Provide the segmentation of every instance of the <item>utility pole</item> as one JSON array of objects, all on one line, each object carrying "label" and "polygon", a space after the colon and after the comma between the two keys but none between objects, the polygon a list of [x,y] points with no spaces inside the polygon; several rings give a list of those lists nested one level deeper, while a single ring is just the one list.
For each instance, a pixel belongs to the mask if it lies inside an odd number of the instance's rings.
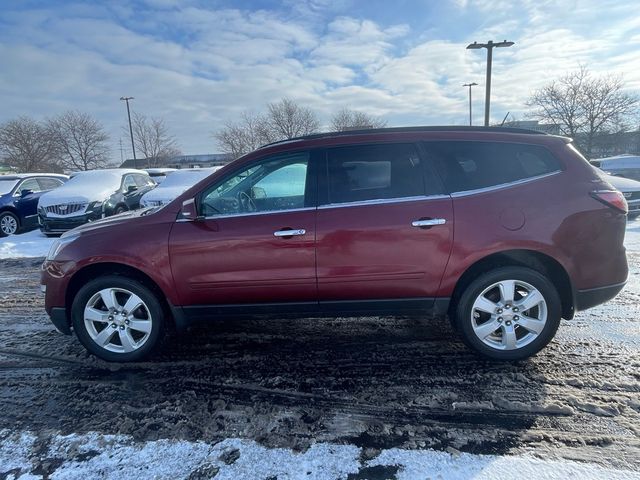
[{"label": "utility pole", "polygon": [[124,163],[124,157],[123,148],[122,139],[120,136],[119,141],[120,150],[121,158],[121,164]]},{"label": "utility pole", "polygon": [[485,101],[485,115],[484,126],[489,127],[490,105],[491,81],[492,67],[492,54],[493,48],[508,47],[514,45],[514,42],[504,40],[503,42],[495,43],[491,40],[486,43],[479,43],[475,42],[465,47],[468,49],[477,49],[486,48],[487,50],[486,88]]},{"label": "utility pole", "polygon": [[134,169],[137,168],[137,162],[135,148],[134,140],[133,136],[131,119],[129,103],[129,100],[133,100],[135,98],[133,97],[120,97],[120,100],[126,102],[128,118],[131,140],[133,156],[134,164]]},{"label": "utility pole", "polygon": [[474,83],[463,84],[464,87],[468,87],[469,89],[469,125],[472,126],[472,87],[478,85],[477,83],[473,82]]}]

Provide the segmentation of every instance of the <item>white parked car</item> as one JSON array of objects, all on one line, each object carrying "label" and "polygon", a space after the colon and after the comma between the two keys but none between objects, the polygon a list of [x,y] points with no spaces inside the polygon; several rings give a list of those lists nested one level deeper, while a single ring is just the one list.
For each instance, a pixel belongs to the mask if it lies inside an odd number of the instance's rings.
[{"label": "white parked car", "polygon": [[609,183],[619,191],[623,193],[628,205],[628,218],[632,219],[640,216],[640,181],[608,174],[600,169],[598,169],[602,177]]},{"label": "white parked car", "polygon": [[627,154],[617,156],[592,160],[591,162],[594,166],[598,167],[606,173],[615,176],[628,178],[636,180],[640,180],[640,156],[634,155],[625,155]]},{"label": "white parked car", "polygon": [[126,169],[105,169],[80,172],[63,185],[41,196],[38,203],[38,219],[42,233],[49,235],[59,234],[82,224],[127,211],[139,208],[141,197],[157,185],[146,172],[140,170]]},{"label": "white parked car", "polygon": [[155,189],[147,193],[140,199],[140,207],[148,207],[161,206],[172,201],[189,188],[212,173],[222,167],[214,167],[212,168],[200,168],[177,170],[168,174],[163,182]]}]

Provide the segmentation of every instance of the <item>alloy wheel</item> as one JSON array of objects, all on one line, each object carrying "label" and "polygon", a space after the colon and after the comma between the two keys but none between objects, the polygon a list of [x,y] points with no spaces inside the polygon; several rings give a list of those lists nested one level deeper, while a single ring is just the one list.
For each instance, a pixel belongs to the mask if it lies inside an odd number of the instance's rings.
[{"label": "alloy wheel", "polygon": [[121,288],[106,288],[95,293],[89,300],[84,309],[84,324],[87,332],[92,340],[100,347],[113,353],[129,353],[139,349],[146,343],[150,336],[153,322],[149,308],[139,296],[128,290]]},{"label": "alloy wheel", "polygon": [[541,333],[546,325],[548,312],[547,302],[541,292],[529,283],[523,281],[510,279],[497,282],[490,285],[481,292],[474,301],[471,311],[471,320],[474,334],[486,345],[496,350],[515,350],[523,347],[534,341]]},{"label": "alloy wheel", "polygon": [[11,235],[15,234],[18,228],[18,223],[14,216],[9,214],[4,214],[0,219],[0,229],[4,235]]}]

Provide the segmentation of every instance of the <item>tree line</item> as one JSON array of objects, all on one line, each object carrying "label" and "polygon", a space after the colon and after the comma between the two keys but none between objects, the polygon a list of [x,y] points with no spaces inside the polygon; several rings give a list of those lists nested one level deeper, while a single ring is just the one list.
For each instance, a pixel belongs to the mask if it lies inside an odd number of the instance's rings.
[{"label": "tree line", "polygon": [[[533,93],[526,103],[529,110],[527,117],[558,126],[562,134],[573,138],[586,156],[590,158],[598,138],[638,128],[638,108],[640,100],[634,93],[626,91],[621,77],[611,74],[595,76],[584,66],[575,71],[570,72]],[[24,115],[0,125],[0,161],[19,172],[88,170],[106,166],[110,158],[109,137],[102,125],[87,113],[76,111],[69,111],[40,122]],[[220,149],[235,159],[265,144],[320,132],[321,125],[318,114],[287,97],[268,104],[264,113],[243,112],[238,121],[225,123],[220,130],[213,133]],[[177,144],[163,120],[134,113],[132,121],[133,136],[138,158],[146,159],[146,167],[161,166],[167,158],[180,154]],[[331,131],[385,127],[387,123],[384,119],[344,107],[332,115],[329,125]]]},{"label": "tree line", "polygon": [[[274,142],[312,134],[320,132],[320,123],[317,114],[312,110],[300,105],[293,100],[285,97],[276,102],[268,103],[266,113],[258,114],[247,111],[242,113],[239,121],[226,123],[221,130],[214,133],[214,137],[217,141],[220,149],[232,157],[237,158],[263,145]],[[330,131],[339,131],[366,128],[381,128],[386,126],[386,121],[378,117],[344,107],[335,113],[330,120]]]},{"label": "tree line", "polygon": [[637,95],[625,90],[622,76],[610,74],[595,77],[584,65],[577,70],[567,73],[558,79],[552,81],[540,89],[534,92],[527,102],[527,106],[531,108],[530,116],[540,121],[558,125],[562,134],[574,139],[584,154],[590,159],[598,139],[604,135],[617,134],[638,128],[638,113],[639,99]]},{"label": "tree line", "polygon": [[[40,122],[26,115],[8,121],[0,126],[0,162],[18,172],[55,172],[88,170],[102,168],[108,165],[110,158],[109,137],[102,124],[89,114],[75,110],[71,110]],[[180,153],[175,138],[171,135],[162,119],[149,118],[141,114],[134,114],[132,120],[133,138],[138,156],[145,159],[146,167],[153,167],[161,164],[165,159]]]}]

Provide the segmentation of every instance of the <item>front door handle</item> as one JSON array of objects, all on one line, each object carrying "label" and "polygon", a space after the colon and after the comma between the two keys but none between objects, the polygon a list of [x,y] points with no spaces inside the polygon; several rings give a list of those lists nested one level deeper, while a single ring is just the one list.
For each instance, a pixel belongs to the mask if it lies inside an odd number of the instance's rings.
[{"label": "front door handle", "polygon": [[414,227],[423,228],[429,228],[433,226],[440,225],[442,225],[446,223],[446,219],[440,218],[429,218],[427,219],[420,219],[412,222],[412,226]]},{"label": "front door handle", "polygon": [[278,237],[282,237],[301,236],[306,234],[306,230],[304,229],[287,229],[283,230],[279,230],[274,232],[274,236]]}]

